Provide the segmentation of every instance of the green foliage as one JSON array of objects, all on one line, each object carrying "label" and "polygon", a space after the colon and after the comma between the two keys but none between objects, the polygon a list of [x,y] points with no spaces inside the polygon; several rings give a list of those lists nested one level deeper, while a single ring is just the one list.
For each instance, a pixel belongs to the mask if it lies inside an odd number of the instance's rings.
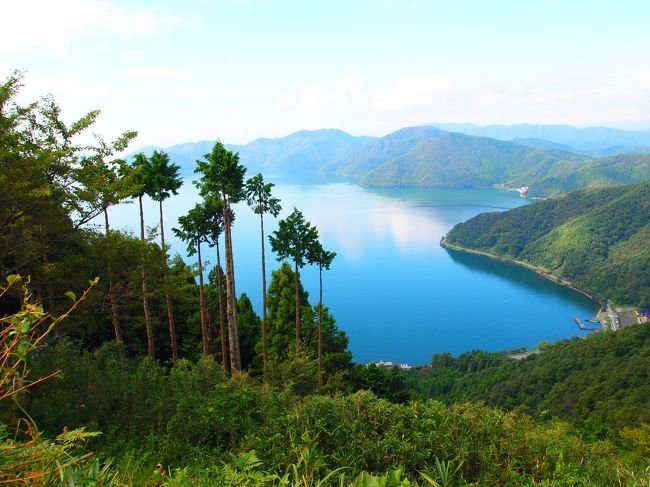
[{"label": "green foliage", "polygon": [[200,244],[209,241],[209,236],[212,231],[210,227],[210,220],[205,213],[204,205],[198,204],[190,209],[186,215],[182,215],[178,217],[179,228],[172,229],[176,236],[187,243],[187,255],[191,256],[197,253],[197,249]]},{"label": "green foliage", "polygon": [[[290,356],[295,344],[295,275],[288,263],[283,263],[280,268],[272,272],[272,278],[268,290],[267,304],[268,308],[267,325],[269,332],[269,358],[284,361]],[[309,295],[302,287],[300,283],[300,291],[301,320],[303,325],[314,320],[312,309],[308,302]]]},{"label": "green foliage", "polygon": [[258,174],[246,181],[245,190],[248,204],[256,214],[260,214],[269,213],[276,217],[281,210],[280,199],[271,196],[271,191],[274,186],[274,183],[264,183],[262,174]]},{"label": "green foliage", "polygon": [[244,197],[244,177],[247,169],[240,163],[238,154],[227,150],[221,142],[217,141],[209,154],[205,154],[203,160],[198,160],[195,172],[201,174],[200,180],[197,184],[200,190],[201,196],[206,197],[219,194],[228,201],[228,205],[241,201]]},{"label": "green foliage", "polygon": [[252,304],[246,293],[242,293],[237,303],[238,309],[239,331],[240,348],[242,368],[246,370],[253,367],[260,368],[260,362],[256,354],[256,345],[261,339],[261,321],[259,317],[255,312]]},{"label": "green foliage", "polygon": [[379,397],[384,398],[396,403],[403,403],[410,399],[411,395],[408,389],[405,375],[396,368],[387,369],[373,364],[366,366],[359,365],[351,368],[348,381],[355,390],[367,390],[371,391]]},{"label": "green foliage", "polygon": [[135,136],[135,132],[126,132],[110,144],[97,137],[95,145],[81,144],[76,140],[98,119],[99,111],[92,111],[68,125],[60,119],[61,109],[50,96],[24,106],[19,105],[17,101],[22,84],[22,72],[13,72],[0,86],[0,275],[15,273],[32,276],[32,289],[44,296],[53,296],[48,289],[50,262],[57,260],[57,255],[68,252],[68,243],[75,240],[79,227],[101,212],[107,204],[112,204],[121,192],[117,185],[115,175],[103,162],[116,152],[124,150],[129,140]]},{"label": "green foliage", "polygon": [[433,355],[431,367],[420,368],[403,374],[408,389],[415,392],[419,397],[428,398],[434,398],[450,404],[454,402],[480,399],[484,398],[484,393],[494,385],[502,382],[509,377],[516,362],[502,354],[484,352],[480,351],[473,351],[454,358],[449,353]]},{"label": "green foliage", "polygon": [[154,201],[163,201],[168,198],[173,194],[176,195],[179,188],[182,186],[183,182],[178,173],[180,168],[179,166],[170,162],[169,155],[162,151],[154,151],[149,160],[150,166],[147,173],[148,180],[146,186],[148,190],[147,193]]},{"label": "green foliage", "polygon": [[[0,420],[0,483],[7,484],[42,485],[87,485],[90,481],[95,485],[112,485],[112,475],[109,464],[101,467],[99,461],[90,453],[83,454],[83,448],[87,440],[97,437],[99,433],[87,432],[82,428],[70,431],[65,427],[53,442],[42,438],[33,420],[19,404],[26,391],[57,375],[57,371],[34,375],[30,370],[30,358],[43,345],[53,329],[78,307],[79,303],[87,296],[88,290],[78,299],[70,292],[72,302],[65,314],[56,317],[44,312],[42,306],[34,302],[28,282],[22,282],[22,298],[18,311],[0,318],[0,411],[11,411],[14,405],[21,416],[14,416],[8,425]],[[0,300],[10,291],[12,286],[21,283],[22,279],[15,274],[7,278],[8,285],[0,287]],[[94,279],[88,289],[96,284]]]},{"label": "green foliage", "polygon": [[313,264],[318,266],[321,273],[323,269],[329,270],[331,264],[336,256],[336,252],[325,251],[320,242],[317,241],[309,250],[308,255],[309,264]]},{"label": "green foliage", "polygon": [[[295,274],[287,263],[283,263],[281,267],[272,273],[272,279],[269,286],[267,303],[269,310],[267,318],[269,345],[269,356],[272,361],[281,362],[291,358],[295,342]],[[348,340],[346,334],[338,329],[334,320],[327,307],[323,307],[323,341],[324,367],[326,376],[347,369],[351,359],[351,353],[347,350]],[[312,307],[309,303],[309,295],[299,283],[300,289],[302,353],[314,359],[317,355],[318,334],[317,323],[317,317],[318,309]]]},{"label": "green foliage", "polygon": [[310,251],[318,240],[317,229],[304,219],[302,212],[294,208],[293,212],[285,219],[279,221],[278,228],[269,238],[273,252],[277,253],[277,260],[282,261],[286,259],[291,259],[294,263],[297,269],[302,268],[308,261]]},{"label": "green foliage", "polygon": [[573,421],[583,437],[598,440],[607,437],[619,442],[619,433],[644,423],[650,423],[650,386],[647,381],[648,361],[650,354],[650,325],[637,325],[611,333],[596,333],[585,338],[559,342],[548,346],[543,352],[517,361],[500,354],[473,352],[455,358],[445,355],[434,356],[433,366],[404,374],[408,387],[423,398],[429,397],[449,403],[471,400],[483,400],[505,409],[523,411],[541,419],[558,417]]},{"label": "green foliage", "polygon": [[650,248],[647,244],[650,239],[650,182],[638,185],[574,192],[564,197],[547,200],[501,213],[485,213],[455,226],[445,238],[448,243],[527,263],[567,281],[591,294],[603,302],[607,299],[643,307],[650,305]]},{"label": "green foliage", "polygon": [[[221,371],[209,358],[195,364],[181,359],[169,370],[148,360],[122,358],[114,346],[88,353],[69,343],[48,349],[34,362],[34,371],[61,367],[64,378],[35,386],[27,406],[47,434],[56,435],[63,425],[74,427],[84,423],[105,432],[92,443],[102,454],[115,456],[119,475],[124,476],[121,466],[139,470],[130,477],[142,481],[164,475],[165,481],[217,486],[226,477],[248,482],[273,480],[281,485],[345,485],[356,481],[403,482],[448,485],[522,485],[545,482],[549,485],[611,485],[619,478],[643,480],[643,458],[621,457],[609,441],[581,439],[570,425],[557,420],[538,423],[520,413],[505,413],[491,406],[467,403],[448,406],[434,401],[394,404],[367,391],[329,397],[309,394],[301,399],[285,386],[292,381],[289,372],[278,382],[279,388],[236,373],[228,383]],[[630,429],[626,437],[643,440],[643,432]],[[316,369],[312,361],[312,383],[316,385]],[[163,474],[155,473],[157,463],[164,465]],[[293,369],[301,375],[304,364]]]}]

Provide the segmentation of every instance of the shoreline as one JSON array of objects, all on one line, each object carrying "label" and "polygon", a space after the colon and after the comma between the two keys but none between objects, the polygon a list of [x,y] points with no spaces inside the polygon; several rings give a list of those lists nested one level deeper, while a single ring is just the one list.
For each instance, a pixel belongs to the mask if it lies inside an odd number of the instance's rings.
[{"label": "shoreline", "polygon": [[446,249],[482,256],[495,260],[516,265],[527,269],[533,271],[538,275],[556,284],[564,286],[577,292],[592,300],[599,305],[602,306],[599,300],[585,291],[574,286],[571,282],[548,273],[537,267],[526,262],[496,255],[488,252],[475,250],[447,242],[446,236],[440,240],[440,246]]}]

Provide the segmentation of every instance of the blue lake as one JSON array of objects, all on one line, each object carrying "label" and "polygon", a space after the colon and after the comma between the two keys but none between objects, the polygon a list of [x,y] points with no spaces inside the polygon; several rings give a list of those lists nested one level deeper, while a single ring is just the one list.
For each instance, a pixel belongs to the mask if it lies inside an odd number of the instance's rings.
[{"label": "blue lake", "polygon": [[[338,253],[330,271],[324,275],[324,303],[329,307],[339,326],[348,334],[354,362],[386,360],[412,364],[428,364],[433,353],[450,352],[454,355],[475,349],[495,351],[534,346],[541,340],[552,341],[586,334],[574,324],[573,315],[593,316],[598,305],[576,292],[554,284],[523,268],[472,255],[447,251],[439,246],[440,238],[455,224],[485,211],[501,211],[528,203],[513,192],[494,190],[414,189],[368,190],[347,182],[318,180],[307,183],[271,176],[269,180],[275,182],[274,194],[282,200],[284,218],[296,206],[318,228],[323,246]],[[237,205],[233,236],[237,293],[246,292],[261,314],[261,281],[259,217],[244,205]],[[165,202],[166,232],[174,253],[185,255],[185,245],[170,234],[177,218],[198,202],[197,192],[188,179],[179,194]],[[136,204],[111,209],[112,226],[138,232],[139,219]],[[305,268],[301,278],[313,305],[318,301],[318,269]],[[146,225],[155,227],[158,218],[157,203],[147,201],[145,208]],[[278,266],[267,242],[267,276]],[[276,229],[276,220],[265,216],[266,234]],[[205,248],[203,252],[214,265],[214,249]]]}]

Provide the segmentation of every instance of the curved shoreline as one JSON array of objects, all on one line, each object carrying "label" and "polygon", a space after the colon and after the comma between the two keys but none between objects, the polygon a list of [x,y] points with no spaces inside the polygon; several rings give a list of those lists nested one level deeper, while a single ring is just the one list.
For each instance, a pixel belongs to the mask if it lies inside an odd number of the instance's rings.
[{"label": "curved shoreline", "polygon": [[558,284],[571,289],[587,297],[599,305],[602,305],[599,300],[585,291],[575,287],[571,282],[548,273],[538,267],[535,266],[526,262],[500,256],[483,251],[475,250],[447,242],[446,235],[439,241],[442,248],[482,256],[495,260],[519,266],[527,269],[533,271],[540,276],[556,284]]}]

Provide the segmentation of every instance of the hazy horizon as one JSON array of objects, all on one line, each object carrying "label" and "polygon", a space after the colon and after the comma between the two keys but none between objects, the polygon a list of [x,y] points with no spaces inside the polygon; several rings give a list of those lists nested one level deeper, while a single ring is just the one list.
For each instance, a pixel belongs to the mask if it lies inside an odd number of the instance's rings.
[{"label": "hazy horizon", "polygon": [[[471,122],[433,122],[401,127],[386,133],[371,134],[367,133],[354,133],[335,127],[324,127],[309,129],[298,129],[285,134],[279,134],[275,136],[269,136],[261,135],[245,141],[237,143],[231,143],[231,141],[219,139],[222,143],[229,145],[244,146],[261,139],[272,140],[285,138],[301,132],[314,132],[332,130],[341,131],[355,137],[373,137],[380,138],[388,135],[400,129],[421,126],[432,126],[452,124],[465,125],[474,125],[480,128],[486,128],[492,126],[497,126],[512,127],[520,125],[541,125],[549,127],[570,127],[578,129],[608,129],[621,130],[631,132],[650,133],[650,128],[646,129],[631,129],[619,127],[602,125],[598,126],[580,126],[565,124],[530,124],[526,123],[514,124],[475,124]],[[166,145],[153,145],[139,146],[138,150],[146,148],[161,148],[165,149],[179,145],[194,144],[205,142],[213,142],[217,140],[216,138],[202,138],[204,139],[185,140],[172,142]],[[129,149],[134,149],[133,144]]]}]

